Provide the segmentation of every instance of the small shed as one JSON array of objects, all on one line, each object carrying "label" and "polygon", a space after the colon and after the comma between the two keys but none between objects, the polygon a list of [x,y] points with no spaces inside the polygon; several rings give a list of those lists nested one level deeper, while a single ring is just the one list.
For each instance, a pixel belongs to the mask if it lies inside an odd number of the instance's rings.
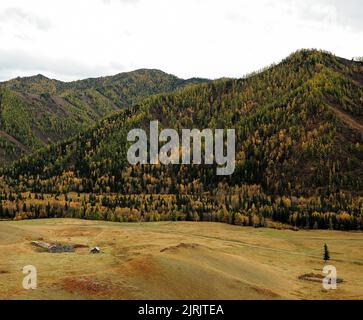
[{"label": "small shed", "polygon": [[102,252],[101,251],[99,247],[94,247],[90,249],[90,253],[95,254]]}]

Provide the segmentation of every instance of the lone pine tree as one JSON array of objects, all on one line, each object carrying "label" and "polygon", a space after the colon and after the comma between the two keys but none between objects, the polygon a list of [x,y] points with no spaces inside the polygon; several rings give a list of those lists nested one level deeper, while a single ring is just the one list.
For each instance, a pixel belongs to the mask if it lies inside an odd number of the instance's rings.
[{"label": "lone pine tree", "polygon": [[330,260],[330,256],[327,244],[324,244],[324,259],[325,263]]}]

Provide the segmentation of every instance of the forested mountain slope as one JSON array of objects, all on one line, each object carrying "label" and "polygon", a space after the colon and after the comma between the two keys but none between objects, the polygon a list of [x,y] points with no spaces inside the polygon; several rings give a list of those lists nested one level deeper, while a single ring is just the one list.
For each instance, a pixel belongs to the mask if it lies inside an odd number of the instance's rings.
[{"label": "forested mountain slope", "polygon": [[[256,217],[257,221],[270,217],[276,220],[313,227],[355,228],[363,224],[363,201],[361,197],[363,188],[363,63],[344,60],[328,53],[312,50],[303,50],[293,54],[279,64],[244,79],[220,80],[183,89],[173,93],[156,95],[139,102],[135,107],[121,111],[105,119],[95,127],[61,143],[52,145],[29,157],[25,157],[6,170],[3,179],[18,191],[28,190],[39,193],[66,193],[72,191],[107,195],[113,192],[127,196],[126,200],[100,200],[104,206],[110,205],[113,210],[119,205],[133,208],[143,217],[158,210],[174,217],[214,220],[253,225]],[[126,141],[128,130],[141,127],[147,130],[150,120],[159,120],[162,127],[180,130],[184,128],[236,128],[236,170],[231,177],[217,177],[213,165],[190,166],[186,165],[129,166],[125,156],[129,145]],[[91,196],[83,201],[85,207],[80,215],[85,216],[87,200],[95,203]],[[174,195],[167,199],[155,199],[155,195]],[[136,197],[131,200],[130,195],[141,195],[142,199]]]},{"label": "forested mountain slope", "polygon": [[0,163],[8,163],[31,151],[48,144],[62,140],[80,132],[102,118],[122,108],[127,108],[150,95],[165,92],[170,92],[189,84],[203,82],[204,80],[198,79],[183,80],[158,70],[141,69],[133,72],[119,74],[114,76],[82,80],[68,83],[49,79],[41,75],[24,78],[17,78],[0,84]]}]

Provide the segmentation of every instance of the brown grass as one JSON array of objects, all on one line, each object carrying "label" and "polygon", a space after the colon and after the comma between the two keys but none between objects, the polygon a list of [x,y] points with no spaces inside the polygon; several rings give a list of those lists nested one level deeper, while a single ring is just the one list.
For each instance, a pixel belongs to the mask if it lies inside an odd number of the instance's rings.
[{"label": "brown grass", "polygon": [[[131,224],[63,219],[9,222],[0,222],[0,298],[15,299],[239,299],[363,299],[363,270],[358,266],[363,264],[363,233],[353,232],[320,231],[259,229],[214,223],[168,222]],[[322,291],[321,275],[324,264],[322,257],[324,243],[328,244],[331,255],[330,264],[336,266],[339,278],[344,280],[335,291]],[[73,253],[56,254],[35,252],[29,242],[41,238],[50,243],[76,243],[82,246]],[[25,291],[22,287],[22,267],[29,264],[36,266],[38,271],[38,290]],[[103,254],[95,255],[89,254],[87,247],[99,246]],[[312,274],[318,281],[301,281],[298,276]]]}]

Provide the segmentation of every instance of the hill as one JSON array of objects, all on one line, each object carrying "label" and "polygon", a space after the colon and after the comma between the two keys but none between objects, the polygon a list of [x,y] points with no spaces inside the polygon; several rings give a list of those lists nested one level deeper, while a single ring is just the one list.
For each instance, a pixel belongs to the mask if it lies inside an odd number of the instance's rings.
[{"label": "hill", "polygon": [[17,78],[0,84],[0,164],[7,164],[20,158],[21,156],[51,143],[60,141],[77,133],[93,125],[102,118],[120,109],[129,107],[147,96],[163,92],[170,92],[186,85],[206,81],[201,79],[183,80],[158,70],[141,69],[133,72],[123,73],[113,76],[76,81],[67,83],[47,78],[41,75],[23,78]]},{"label": "hill", "polygon": [[[280,63],[244,79],[226,79],[185,88],[172,93],[156,95],[141,101],[134,107],[119,112],[101,121],[97,126],[61,143],[49,146],[36,154],[22,159],[5,171],[4,180],[18,191],[30,191],[43,194],[77,192],[90,194],[82,200],[81,194],[72,199],[76,204],[74,210],[67,204],[69,212],[62,215],[108,219],[117,221],[167,219],[222,221],[236,224],[261,226],[270,218],[284,223],[313,228],[357,229],[363,227],[362,209],[363,173],[363,64],[337,57],[331,54],[314,50],[303,50],[293,54]],[[185,128],[236,128],[236,170],[231,177],[217,177],[213,165],[189,166],[184,165],[164,166],[129,166],[126,159],[128,131],[135,128],[148,128],[150,120],[159,120],[162,127],[180,129]],[[133,214],[116,212],[116,208],[126,208]],[[56,208],[51,214],[58,216]]]}]

